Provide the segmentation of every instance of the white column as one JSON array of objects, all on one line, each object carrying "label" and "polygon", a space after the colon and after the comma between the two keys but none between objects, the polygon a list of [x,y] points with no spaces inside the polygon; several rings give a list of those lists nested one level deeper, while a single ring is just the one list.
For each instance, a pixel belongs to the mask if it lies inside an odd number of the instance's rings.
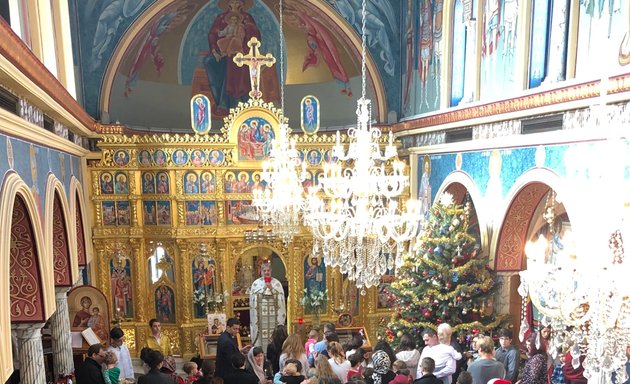
[{"label": "white column", "polygon": [[32,384],[46,384],[43,350],[41,335],[41,329],[44,323],[29,323],[27,324],[12,324],[12,330],[17,337],[19,358],[20,364],[20,382]]},{"label": "white column", "polygon": [[72,373],[74,369],[72,347],[71,343],[70,324],[67,300],[67,288],[57,288],[56,297],[56,310],[51,317],[50,321],[52,336],[52,346],[54,365],[54,377],[56,378],[61,374],[66,375]]}]

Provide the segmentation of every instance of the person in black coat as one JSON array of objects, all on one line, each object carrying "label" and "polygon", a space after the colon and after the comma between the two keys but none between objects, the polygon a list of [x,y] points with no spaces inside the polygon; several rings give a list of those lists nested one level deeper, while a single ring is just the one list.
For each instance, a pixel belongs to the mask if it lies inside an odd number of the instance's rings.
[{"label": "person in black coat", "polygon": [[138,384],[174,384],[176,383],[173,377],[160,372],[164,359],[162,352],[158,350],[150,350],[146,357],[146,362],[150,369],[148,373],[139,377],[137,383]]},{"label": "person in black coat", "polygon": [[230,373],[234,372],[234,369],[231,364],[233,355],[240,355],[244,358],[243,354],[247,353],[252,346],[248,345],[239,350],[236,339],[236,336],[240,330],[240,324],[238,318],[231,318],[227,320],[226,329],[219,337],[217,341],[216,368],[215,377],[225,378]]},{"label": "person in black coat", "polygon": [[[413,381],[413,384],[443,384],[442,380],[437,378],[433,373],[435,369],[435,363],[434,359],[429,357],[424,357],[420,363],[420,366],[422,370],[423,374],[422,376]],[[464,371],[463,373],[468,373]]]},{"label": "person in black coat", "polygon": [[76,369],[76,384],[106,384],[102,372],[102,365],[104,361],[105,350],[101,344],[93,344],[88,348],[87,357],[81,366]]},{"label": "person in black coat", "polygon": [[223,379],[225,384],[259,384],[259,379],[255,374],[251,373],[245,369],[245,363],[246,359],[242,354],[238,353],[239,354],[233,354],[231,358],[231,364],[234,370],[232,373],[226,375]]}]

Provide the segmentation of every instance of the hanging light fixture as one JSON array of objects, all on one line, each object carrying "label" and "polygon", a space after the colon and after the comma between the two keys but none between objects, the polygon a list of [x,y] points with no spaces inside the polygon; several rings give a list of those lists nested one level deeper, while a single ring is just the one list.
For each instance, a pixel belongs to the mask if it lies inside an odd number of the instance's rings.
[{"label": "hanging light fixture", "polygon": [[299,233],[301,224],[301,214],[304,203],[304,193],[302,182],[308,175],[306,171],[306,163],[301,161],[294,140],[289,140],[290,129],[284,116],[284,61],[283,0],[279,0],[280,57],[279,62],[280,67],[281,103],[281,117],[277,137],[273,142],[268,159],[263,164],[263,170],[260,177],[266,184],[264,191],[260,190],[254,191],[253,205],[257,208],[260,218],[264,223],[272,226],[274,234],[282,239],[285,244],[290,243],[295,235]]},{"label": "hanging light fixture", "polygon": [[341,135],[337,131],[337,139],[332,151],[332,163],[324,164],[324,172],[318,185],[309,191],[304,223],[310,227],[314,235],[313,256],[322,254],[327,266],[340,267],[340,271],[348,276],[360,288],[367,288],[378,284],[382,275],[395,267],[395,259],[400,259],[404,243],[416,235],[421,224],[418,203],[409,200],[404,208],[399,200],[408,185],[408,178],[404,173],[404,164],[397,159],[397,151],[390,131],[388,142],[382,154],[380,147],[382,133],[379,128],[371,125],[371,102],[366,97],[366,0],[362,0],[362,37],[361,58],[362,94],[357,103],[357,126],[348,130],[349,147],[346,154],[341,143]]}]

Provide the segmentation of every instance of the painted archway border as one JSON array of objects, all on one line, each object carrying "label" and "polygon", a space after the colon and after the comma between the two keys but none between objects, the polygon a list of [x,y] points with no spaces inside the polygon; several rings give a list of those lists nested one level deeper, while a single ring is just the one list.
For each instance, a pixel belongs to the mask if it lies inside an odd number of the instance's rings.
[{"label": "painted archway border", "polygon": [[[77,178],[73,176],[70,181],[69,194],[70,198],[69,203],[70,212],[72,219],[71,221],[75,228],[74,230],[77,247],[80,247],[81,242],[80,238],[81,236],[83,247],[83,259],[83,265],[87,264],[91,259],[91,255],[93,254],[92,247],[91,236],[88,218],[88,211],[85,199],[84,188]],[[80,217],[83,230],[83,233],[77,233],[78,225],[78,219]],[[79,249],[77,248],[77,263],[81,265],[81,260],[79,260]],[[77,279],[81,279],[81,276],[77,274]]]},{"label": "painted archway border", "polygon": [[491,223],[491,218],[489,214],[490,210],[486,208],[485,200],[478,187],[470,176],[466,173],[462,171],[455,171],[447,176],[442,183],[435,195],[437,200],[441,194],[447,191],[455,185],[458,184],[464,187],[466,193],[467,191],[474,205],[479,226],[481,245],[483,251],[489,249],[489,226]]},{"label": "painted archway border", "polygon": [[72,215],[66,194],[61,181],[54,176],[54,174],[49,174],[47,181],[45,198],[44,231],[46,249],[53,251],[54,232],[53,223],[53,215],[55,195],[58,195],[62,211],[62,217],[65,227],[68,244],[65,244],[68,248],[70,279],[71,284],[78,280],[79,274],[77,252],[77,248],[71,244],[77,244],[74,221],[75,216]]},{"label": "painted archway border", "polygon": [[555,172],[546,168],[535,168],[524,173],[517,179],[504,199],[505,203],[500,216],[495,216],[496,222],[501,224],[498,230],[493,233],[490,249],[492,254],[496,254],[495,267],[497,271],[506,272],[522,271],[523,267],[523,258],[527,234],[532,220],[532,216],[541,201],[550,188],[557,192],[558,196],[562,197],[564,205],[571,218],[572,224],[579,232],[579,215],[575,214],[577,210],[576,202],[571,199],[568,186]]},{"label": "painted archway border", "polygon": [[[141,32],[145,24],[167,7],[177,1],[175,0],[164,0],[156,2],[147,9],[141,16],[136,19],[119,41],[108,63],[104,74],[99,97],[99,110],[102,112],[109,112],[110,99],[116,73],[122,62],[124,56],[137,35]],[[378,111],[378,115],[381,122],[387,121],[387,100],[385,92],[385,88],[377,66],[373,58],[368,52],[366,59],[366,64],[367,74],[374,88],[374,103]],[[308,0],[305,5],[314,7],[328,16],[344,33],[346,38],[352,43],[355,50],[355,54],[360,55],[360,52],[362,43],[361,38],[348,23],[327,4],[322,0]]]},{"label": "painted archway border", "polygon": [[[39,214],[36,202],[31,193],[30,189],[17,173],[11,172],[5,176],[2,187],[2,194],[0,198],[0,215],[5,218],[11,218],[17,196],[23,200],[26,206],[34,237],[38,260],[40,277],[42,286],[43,314],[44,318],[48,319],[56,309],[53,270],[50,266],[53,262],[51,253],[47,252]],[[11,231],[12,224],[11,220],[1,220],[0,225],[0,260],[4,260],[0,264],[0,278],[4,286],[0,291],[7,293],[0,296],[0,355],[7,357],[12,356],[11,341],[11,321],[10,310],[11,300],[9,294]],[[7,380],[13,370],[12,358],[3,358],[0,364],[0,379]]]}]

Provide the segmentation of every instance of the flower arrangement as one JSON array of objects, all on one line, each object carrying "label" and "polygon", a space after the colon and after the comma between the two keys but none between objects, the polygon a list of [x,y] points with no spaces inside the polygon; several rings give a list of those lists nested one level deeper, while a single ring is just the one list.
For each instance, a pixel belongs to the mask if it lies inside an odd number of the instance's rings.
[{"label": "flower arrangement", "polygon": [[327,299],[327,290],[323,291],[317,290],[310,290],[306,288],[303,291],[303,296],[301,300],[301,303],[305,308],[308,311],[314,312],[317,316],[323,309],[325,310]]}]

